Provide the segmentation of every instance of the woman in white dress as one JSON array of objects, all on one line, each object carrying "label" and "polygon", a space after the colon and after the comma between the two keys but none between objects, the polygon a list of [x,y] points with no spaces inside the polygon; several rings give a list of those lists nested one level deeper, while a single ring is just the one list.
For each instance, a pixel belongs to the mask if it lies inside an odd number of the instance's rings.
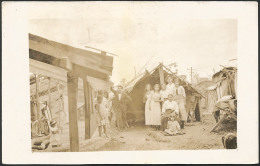
[{"label": "woman in white dress", "polygon": [[154,125],[157,131],[158,130],[159,130],[161,123],[161,108],[160,103],[161,101],[160,88],[159,84],[155,84],[154,88],[154,92],[151,95],[151,99],[149,105],[149,106],[151,113],[151,125]]},{"label": "woman in white dress", "polygon": [[145,89],[144,99],[145,107],[145,125],[151,125],[151,110],[149,108],[149,104],[151,99],[151,95],[152,91],[151,90],[151,86],[150,84],[146,84]]},{"label": "woman in white dress", "polygon": [[175,82],[176,90],[176,92],[175,99],[178,105],[179,109],[179,113],[181,121],[181,128],[184,128],[184,124],[187,120],[187,114],[185,106],[186,104],[186,94],[184,89],[182,85],[181,87],[179,84],[179,82],[177,79]]}]

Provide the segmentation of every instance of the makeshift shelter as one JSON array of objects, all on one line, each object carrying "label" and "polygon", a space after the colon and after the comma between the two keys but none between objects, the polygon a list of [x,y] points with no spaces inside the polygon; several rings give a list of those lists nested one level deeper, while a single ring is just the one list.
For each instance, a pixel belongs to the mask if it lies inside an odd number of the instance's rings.
[{"label": "makeshift shelter", "polygon": [[[29,80],[35,83],[35,93],[37,109],[37,119],[40,119],[39,86],[39,76],[44,76],[58,80],[64,83],[66,91],[67,99],[64,95],[64,106],[67,106],[69,114],[69,124],[70,146],[70,151],[79,151],[78,119],[77,116],[78,99],[81,98],[85,106],[85,139],[89,139],[97,127],[93,107],[93,91],[98,89],[101,90],[108,90],[110,86],[109,77],[112,73],[113,65],[113,57],[107,56],[105,51],[95,52],[78,48],[46,39],[29,33],[29,58],[30,72],[35,74],[35,80]],[[52,85],[50,85],[48,91],[52,90]],[[30,92],[34,95],[34,89]]]},{"label": "makeshift shelter", "polygon": [[[129,104],[127,114],[127,119],[135,118],[135,121],[139,121],[144,122],[145,117],[145,105],[143,101],[143,99],[145,91],[145,85],[149,82],[152,86],[156,84],[160,84],[164,83],[165,77],[170,74],[173,76],[174,80],[178,78],[180,85],[184,87],[186,94],[186,108],[187,110],[191,109],[195,111],[196,113],[196,119],[200,121],[199,106],[199,102],[201,97],[203,97],[200,93],[187,82],[179,77],[169,69],[162,64],[160,63],[159,65],[152,70],[151,71],[147,71],[142,74],[141,74],[130,81],[126,84],[125,91],[129,94],[132,99],[132,100]],[[196,109],[197,111],[194,110]]]},{"label": "makeshift shelter", "polygon": [[230,95],[234,97],[232,98],[236,98],[237,94],[237,68],[235,67],[224,67],[223,69],[216,73],[212,76],[212,80],[214,83],[215,84],[209,87],[208,86],[207,93],[208,94],[207,96],[209,112],[213,112],[214,105],[215,105],[217,101],[221,99],[222,97]]},{"label": "makeshift shelter", "polygon": [[[224,67],[223,69],[216,73],[212,76],[212,80],[214,81],[215,85],[208,88],[208,107],[210,111],[214,113],[215,114],[213,114],[217,123],[212,129],[211,131],[214,131],[222,122],[225,118],[229,116],[235,119],[236,121],[236,114],[237,94],[237,68],[235,67]],[[220,110],[224,112],[224,116],[220,119]]]}]

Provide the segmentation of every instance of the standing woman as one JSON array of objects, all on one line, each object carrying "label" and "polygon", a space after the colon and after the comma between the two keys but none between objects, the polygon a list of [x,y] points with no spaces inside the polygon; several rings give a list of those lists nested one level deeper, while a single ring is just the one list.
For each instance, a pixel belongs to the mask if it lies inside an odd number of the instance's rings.
[{"label": "standing woman", "polygon": [[158,130],[159,130],[161,123],[161,108],[160,103],[161,101],[160,88],[159,84],[155,84],[154,87],[154,91],[151,95],[151,99],[149,103],[149,108],[151,112],[151,125],[154,125],[157,131]]},{"label": "standing woman", "polygon": [[177,79],[175,82],[176,90],[176,92],[175,99],[178,105],[179,109],[179,113],[181,121],[181,124],[180,125],[183,130],[184,126],[184,125],[187,120],[187,113],[185,108],[186,102],[186,94],[184,89],[182,85],[181,87],[179,84],[179,82]]},{"label": "standing woman", "polygon": [[145,89],[144,99],[145,107],[145,125],[152,125],[151,122],[151,111],[149,106],[151,98],[152,90],[151,91],[151,86],[150,84],[146,84]]}]

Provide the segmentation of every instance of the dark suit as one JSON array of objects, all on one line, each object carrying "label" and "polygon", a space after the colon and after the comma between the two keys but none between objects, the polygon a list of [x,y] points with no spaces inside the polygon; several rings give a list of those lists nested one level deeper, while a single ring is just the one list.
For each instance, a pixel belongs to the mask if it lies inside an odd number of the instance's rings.
[{"label": "dark suit", "polygon": [[112,89],[110,90],[114,93],[115,97],[113,101],[113,107],[114,109],[116,114],[116,118],[117,124],[118,129],[124,129],[126,126],[126,118],[127,104],[132,100],[130,96],[123,92],[121,93],[121,97],[119,100],[119,96],[120,94],[116,91]]}]

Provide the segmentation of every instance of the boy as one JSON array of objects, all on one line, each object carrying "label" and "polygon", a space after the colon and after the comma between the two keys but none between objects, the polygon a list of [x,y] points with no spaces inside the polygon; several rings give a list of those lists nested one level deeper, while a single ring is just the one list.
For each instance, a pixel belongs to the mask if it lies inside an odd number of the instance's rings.
[{"label": "boy", "polygon": [[102,129],[103,127],[104,133],[106,138],[108,138],[106,125],[107,123],[107,118],[106,109],[107,109],[103,101],[103,96],[101,95],[100,94],[97,98],[97,105],[96,103],[95,108],[97,112],[97,119],[99,134],[100,137],[102,137]]}]

